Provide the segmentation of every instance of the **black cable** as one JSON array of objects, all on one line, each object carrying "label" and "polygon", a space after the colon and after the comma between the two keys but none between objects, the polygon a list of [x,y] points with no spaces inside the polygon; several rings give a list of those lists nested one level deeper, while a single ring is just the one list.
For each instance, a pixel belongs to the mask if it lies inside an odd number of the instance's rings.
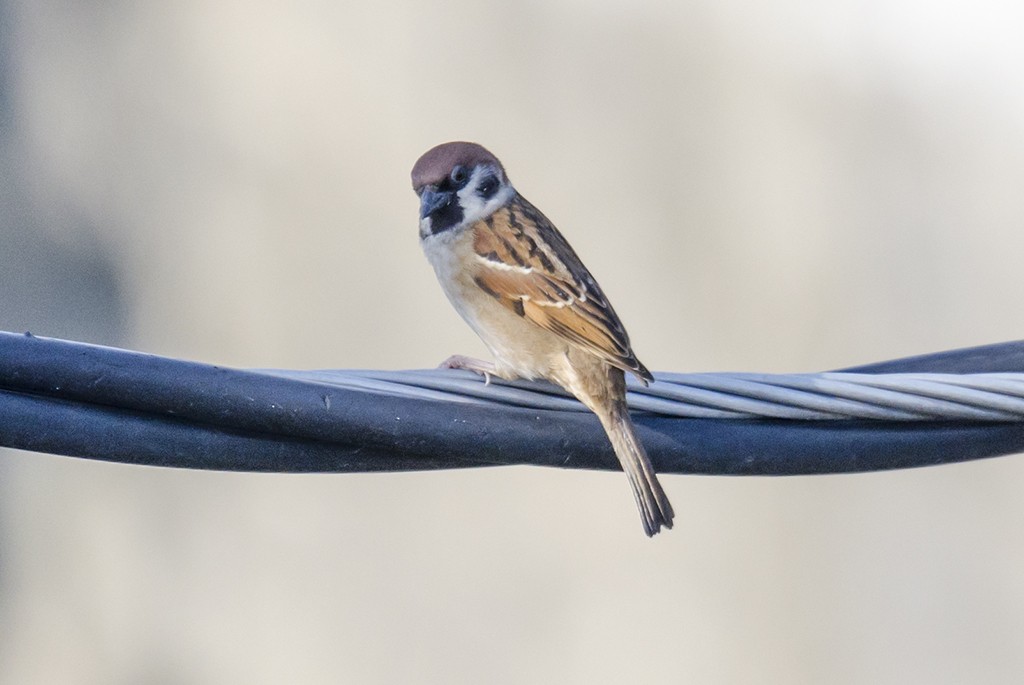
[{"label": "black cable", "polygon": [[[355,472],[453,468],[505,464],[531,464],[571,468],[618,469],[618,464],[596,418],[586,413],[422,399],[347,389],[271,373],[233,369],[72,342],[0,332],[0,446],[127,463],[221,470],[277,472]],[[749,475],[789,475],[881,470],[963,461],[1024,451],[1024,422],[918,421],[914,422],[685,419],[636,414],[639,434],[659,472]],[[1024,371],[1024,342],[1014,342],[929,355],[850,369],[863,373],[926,372],[975,373]]]}]

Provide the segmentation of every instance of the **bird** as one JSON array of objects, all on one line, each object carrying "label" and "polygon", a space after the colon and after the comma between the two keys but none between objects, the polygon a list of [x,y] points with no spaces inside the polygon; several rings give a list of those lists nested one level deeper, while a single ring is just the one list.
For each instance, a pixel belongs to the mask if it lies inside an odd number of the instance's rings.
[{"label": "bird", "polygon": [[493,363],[456,354],[448,358],[440,367],[473,370],[489,383],[492,376],[504,379],[548,380],[564,388],[598,416],[631,487],[647,536],[673,526],[674,512],[632,423],[626,400],[625,372],[632,373],[646,385],[655,379],[632,351],[628,334],[600,286],[553,223],[512,185],[500,160],[478,143],[458,141],[440,144],[423,153],[411,171],[412,186],[420,200],[419,227],[420,243],[450,303],[492,352]]}]

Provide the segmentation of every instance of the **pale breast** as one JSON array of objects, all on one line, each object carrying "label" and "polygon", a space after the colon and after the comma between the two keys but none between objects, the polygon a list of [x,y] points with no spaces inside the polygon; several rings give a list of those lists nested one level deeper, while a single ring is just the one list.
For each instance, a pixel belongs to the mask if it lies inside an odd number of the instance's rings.
[{"label": "pale breast", "polygon": [[461,230],[429,236],[422,241],[423,249],[436,274],[444,292],[456,310],[477,334],[493,354],[500,375],[505,377],[538,378],[551,378],[553,366],[562,366],[569,345],[558,336],[534,324],[501,304],[474,282],[472,270],[477,259],[473,248],[471,231]]}]

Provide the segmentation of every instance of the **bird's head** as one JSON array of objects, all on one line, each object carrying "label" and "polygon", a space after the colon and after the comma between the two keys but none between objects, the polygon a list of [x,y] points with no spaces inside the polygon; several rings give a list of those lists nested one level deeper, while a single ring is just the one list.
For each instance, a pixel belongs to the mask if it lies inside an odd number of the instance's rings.
[{"label": "bird's head", "polygon": [[420,200],[420,234],[422,238],[465,227],[485,218],[508,202],[516,193],[506,176],[503,166],[495,156],[478,144],[467,142],[452,142],[439,145],[424,153],[412,168],[412,185]]}]

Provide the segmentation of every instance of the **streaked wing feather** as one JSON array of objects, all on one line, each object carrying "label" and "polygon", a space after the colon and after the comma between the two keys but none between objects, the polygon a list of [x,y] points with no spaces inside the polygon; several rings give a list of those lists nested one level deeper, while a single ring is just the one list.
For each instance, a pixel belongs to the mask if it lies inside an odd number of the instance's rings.
[{"label": "streaked wing feather", "polygon": [[612,365],[634,373],[643,380],[652,380],[649,373],[632,352],[626,331],[597,283],[568,243],[546,217],[521,196],[516,196],[509,204],[474,226],[474,248],[479,258],[475,280],[479,286],[515,313],[608,361]]}]

